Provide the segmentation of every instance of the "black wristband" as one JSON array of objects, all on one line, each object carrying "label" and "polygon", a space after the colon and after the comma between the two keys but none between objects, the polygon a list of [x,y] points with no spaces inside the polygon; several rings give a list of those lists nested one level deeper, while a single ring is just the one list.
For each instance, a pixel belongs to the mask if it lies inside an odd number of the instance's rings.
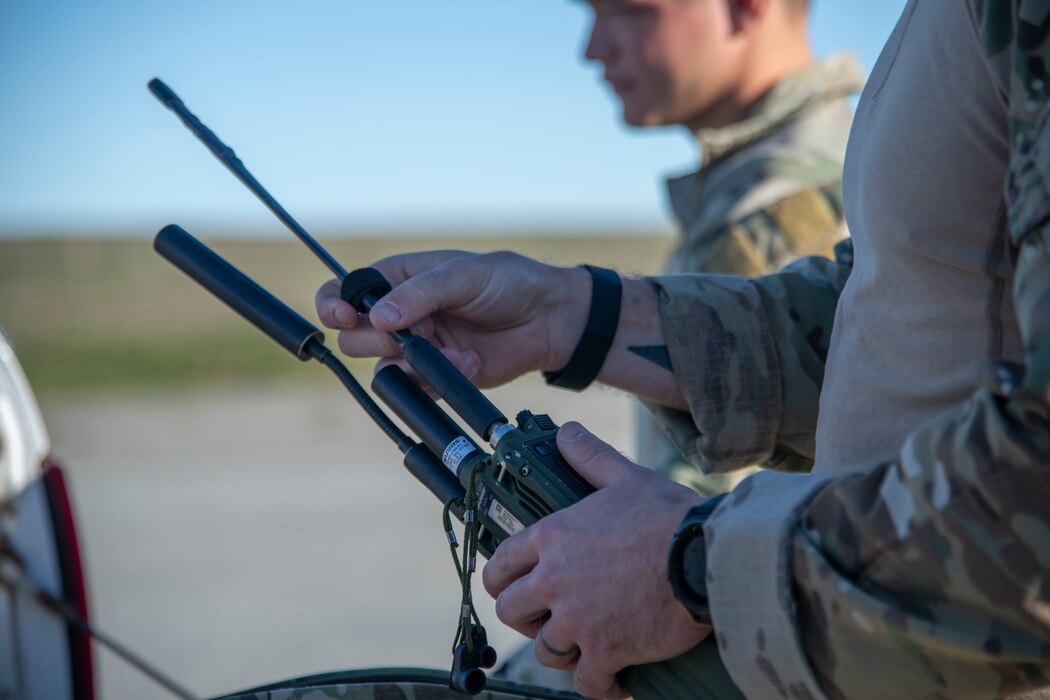
[{"label": "black wristband", "polygon": [[592,279],[592,294],[587,322],[582,336],[568,362],[561,370],[542,373],[548,385],[579,391],[587,387],[598,375],[612,345],[618,326],[622,295],[622,284],[617,272],[588,265],[582,265],[590,272]]}]

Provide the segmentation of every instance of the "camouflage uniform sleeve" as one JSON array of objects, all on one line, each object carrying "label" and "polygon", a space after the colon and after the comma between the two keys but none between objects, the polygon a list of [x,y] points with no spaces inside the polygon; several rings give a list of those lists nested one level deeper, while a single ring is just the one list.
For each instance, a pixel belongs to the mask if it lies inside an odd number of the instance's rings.
[{"label": "camouflage uniform sleeve", "polygon": [[1010,57],[1011,159],[1005,190],[1012,240],[1018,251],[1013,293],[1025,349],[1024,366],[993,365],[968,401],[922,426],[907,439],[896,461],[857,475],[832,479],[766,472],[751,478],[728,497],[707,524],[710,598],[715,626],[726,665],[747,696],[862,698],[905,697],[1004,697],[1050,685],[1050,455],[1050,172],[1047,87],[1050,56],[1050,3],[1021,0],[986,1],[979,15],[990,64]]},{"label": "camouflage uniform sleeve", "polygon": [[[800,257],[816,255],[832,258],[834,246],[846,237],[846,230],[842,209],[840,181],[826,186],[813,185],[795,190],[717,230],[683,243],[672,259],[670,272],[699,272],[757,277],[775,272]],[[636,433],[639,460],[644,464],[706,495],[727,492],[755,469],[739,469],[726,474],[701,473],[689,462],[648,409],[639,408]],[[807,460],[779,460],[774,468],[806,471],[813,465]]]},{"label": "camouflage uniform sleeve", "polygon": [[653,278],[660,296],[660,307],[671,363],[689,406],[689,412],[676,411],[653,404],[649,406],[684,456],[706,473],[721,473],[754,464],[790,469],[794,463],[804,470],[813,456],[817,408],[835,307],[852,265],[852,242],[847,239],[836,246],[836,261],[817,256],[800,259],[777,274],[753,279],[709,274],[673,275]]}]

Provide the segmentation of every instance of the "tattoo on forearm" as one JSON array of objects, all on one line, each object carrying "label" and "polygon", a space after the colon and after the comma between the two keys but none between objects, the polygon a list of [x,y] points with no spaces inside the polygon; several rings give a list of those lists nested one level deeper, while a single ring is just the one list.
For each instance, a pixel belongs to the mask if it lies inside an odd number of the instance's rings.
[{"label": "tattoo on forearm", "polygon": [[668,349],[666,345],[660,346],[628,346],[629,352],[637,355],[673,373],[673,369]]}]

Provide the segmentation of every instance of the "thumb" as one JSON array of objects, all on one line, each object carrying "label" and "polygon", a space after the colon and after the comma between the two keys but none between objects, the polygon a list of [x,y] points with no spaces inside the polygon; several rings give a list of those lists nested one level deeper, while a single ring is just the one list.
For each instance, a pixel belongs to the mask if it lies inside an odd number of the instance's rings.
[{"label": "thumb", "polygon": [[590,484],[599,489],[608,487],[630,476],[637,467],[610,445],[595,436],[578,423],[570,422],[562,426],[557,435],[557,444],[560,452],[567,462]]}]

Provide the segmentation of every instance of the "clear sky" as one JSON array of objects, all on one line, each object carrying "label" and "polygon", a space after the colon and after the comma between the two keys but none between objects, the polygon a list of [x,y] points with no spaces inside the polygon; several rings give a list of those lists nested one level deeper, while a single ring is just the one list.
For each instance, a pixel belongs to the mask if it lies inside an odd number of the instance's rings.
[{"label": "clear sky", "polygon": [[[147,0],[7,0],[0,3],[0,237],[42,233],[152,236],[160,226],[175,221],[204,235],[233,230],[284,236],[278,223],[145,88],[150,77],[161,77],[239,156],[256,177],[309,230],[320,235],[394,229],[483,230],[640,228],[669,231],[662,181],[694,167],[698,153],[688,134],[674,129],[635,131],[620,124],[618,108],[597,67],[582,60],[590,12],[585,3],[569,0],[307,0],[295,3],[249,0],[154,2]],[[903,7],[904,0],[815,0],[812,37],[819,57],[849,49],[868,72]]]}]

